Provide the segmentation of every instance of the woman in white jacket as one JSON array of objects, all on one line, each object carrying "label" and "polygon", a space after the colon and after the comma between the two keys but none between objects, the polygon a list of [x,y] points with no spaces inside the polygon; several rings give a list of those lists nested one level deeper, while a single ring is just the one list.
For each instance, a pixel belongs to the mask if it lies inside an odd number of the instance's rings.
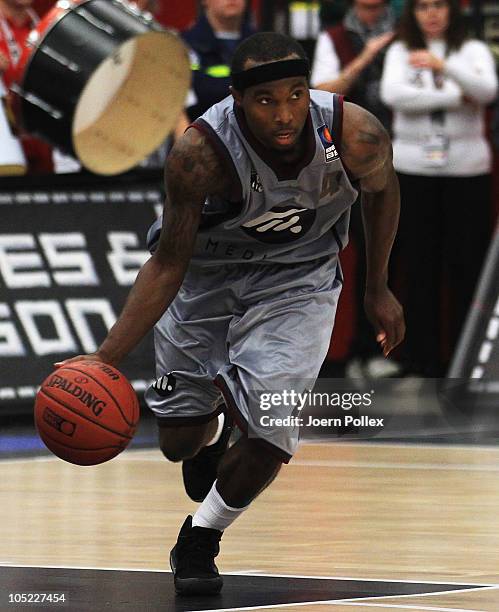
[{"label": "woman in white jacket", "polygon": [[381,97],[394,111],[394,163],[399,175],[402,198],[401,216],[398,239],[398,253],[407,274],[405,309],[407,325],[404,361],[409,372],[434,377],[443,375],[470,305],[491,231],[490,183],[491,153],[484,134],[484,108],[497,95],[497,77],[492,55],[484,43],[466,37],[458,0],[407,0],[400,24],[399,38],[387,52],[381,86]]}]

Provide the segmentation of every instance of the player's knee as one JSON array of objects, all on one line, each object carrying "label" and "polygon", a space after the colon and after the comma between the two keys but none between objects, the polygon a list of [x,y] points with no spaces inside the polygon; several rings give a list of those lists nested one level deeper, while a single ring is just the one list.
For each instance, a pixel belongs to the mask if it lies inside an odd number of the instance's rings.
[{"label": "player's knee", "polygon": [[166,459],[172,462],[178,462],[182,461],[187,458],[184,455],[181,449],[175,448],[171,446],[163,444],[160,444],[160,448],[162,452]]},{"label": "player's knee", "polygon": [[159,430],[159,442],[160,450],[167,459],[172,462],[179,462],[193,457],[200,451],[200,440],[197,438],[190,438],[182,434],[175,428],[164,428]]},{"label": "player's knee", "polygon": [[163,454],[165,458],[172,462],[179,462],[192,457],[197,453],[197,449],[193,452],[190,448],[185,448],[185,445],[173,442],[171,439],[167,438],[162,441],[160,436],[160,449]]}]

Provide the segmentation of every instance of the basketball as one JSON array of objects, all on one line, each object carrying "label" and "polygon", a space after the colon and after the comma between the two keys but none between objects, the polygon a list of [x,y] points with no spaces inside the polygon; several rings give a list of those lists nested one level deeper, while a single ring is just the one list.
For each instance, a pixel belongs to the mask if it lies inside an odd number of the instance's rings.
[{"label": "basketball", "polygon": [[79,465],[95,465],[110,460],[125,449],[133,437],[139,418],[139,402],[131,385],[124,375],[115,368],[104,363],[96,361],[78,361],[66,365],[56,370],[45,379],[36,395],[35,406],[35,423],[41,439],[52,452],[63,460]]}]

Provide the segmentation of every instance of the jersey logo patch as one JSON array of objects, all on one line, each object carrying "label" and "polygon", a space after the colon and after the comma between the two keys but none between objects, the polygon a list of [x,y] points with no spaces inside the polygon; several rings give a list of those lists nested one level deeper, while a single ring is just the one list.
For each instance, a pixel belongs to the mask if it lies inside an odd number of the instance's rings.
[{"label": "jersey logo patch", "polygon": [[264,243],[278,244],[295,241],[307,233],[312,226],[316,216],[316,210],[288,206],[286,207],[276,207],[256,218],[243,224],[241,227],[246,234]]},{"label": "jersey logo patch", "polygon": [[169,373],[160,377],[152,384],[152,388],[162,397],[166,397],[173,393],[175,389],[176,385],[176,379],[173,374]]},{"label": "jersey logo patch", "polygon": [[332,136],[327,126],[323,125],[317,129],[318,134],[322,144],[324,148],[325,158],[325,163],[330,163],[340,157],[333,142]]}]

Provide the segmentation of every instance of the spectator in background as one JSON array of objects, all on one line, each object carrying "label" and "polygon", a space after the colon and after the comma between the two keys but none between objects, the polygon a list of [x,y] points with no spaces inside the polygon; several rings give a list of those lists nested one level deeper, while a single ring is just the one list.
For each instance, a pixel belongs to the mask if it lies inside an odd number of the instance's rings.
[{"label": "spectator in background", "polygon": [[[33,0],[0,0],[0,74],[6,87],[10,88],[15,76],[16,67],[21,55],[28,34],[38,21],[38,17],[32,8]],[[37,139],[27,135],[23,135],[21,140],[28,165],[28,172],[32,174],[40,174],[51,173],[53,169],[52,151],[49,145]]]},{"label": "spectator in background", "polygon": [[[380,101],[379,90],[383,66],[384,50],[393,39],[394,17],[388,3],[383,0],[354,0],[352,7],[347,11],[341,23],[327,29],[319,35],[315,51],[311,80],[312,87],[346,95],[349,100],[367,109],[378,118],[388,131],[391,127],[391,114],[388,108]],[[350,350],[351,356],[346,371],[347,376],[353,378],[393,376],[398,373],[398,366],[392,361],[388,361],[381,356],[372,333],[372,327],[367,318],[363,306],[366,274],[365,263],[365,246],[361,207],[357,205],[351,208],[350,232],[358,252],[355,285],[357,308],[356,334]]]},{"label": "spectator in background", "polygon": [[376,116],[387,128],[391,128],[391,116],[389,110],[380,102],[379,89],[383,64],[383,50],[393,39],[394,18],[390,8],[384,0],[354,0],[352,8],[347,12],[341,23],[321,33],[317,41],[311,78],[311,83],[314,88],[347,95],[349,100],[364,107]]},{"label": "spectator in background", "polygon": [[[400,39],[391,46],[387,54],[381,88],[382,99],[394,109],[394,164],[399,174],[402,202],[398,241],[398,251],[410,282],[405,303],[407,333],[404,347],[404,362],[410,373],[437,378],[444,374],[449,356],[442,353],[445,338],[451,350],[455,347],[479,276],[491,229],[490,186],[491,152],[484,135],[484,106],[493,101],[497,92],[497,78],[492,54],[482,41],[467,39],[458,0],[407,0],[400,26]],[[446,297],[444,318],[442,296],[444,286]]]},{"label": "spectator in background", "polygon": [[195,24],[181,35],[191,51],[192,78],[192,89],[187,104],[186,113],[182,118],[176,131],[176,136],[181,135],[189,123],[198,117],[214,104],[220,101],[229,95],[231,59],[237,46],[246,38],[255,33],[250,21],[246,0],[203,0],[201,14]]}]

